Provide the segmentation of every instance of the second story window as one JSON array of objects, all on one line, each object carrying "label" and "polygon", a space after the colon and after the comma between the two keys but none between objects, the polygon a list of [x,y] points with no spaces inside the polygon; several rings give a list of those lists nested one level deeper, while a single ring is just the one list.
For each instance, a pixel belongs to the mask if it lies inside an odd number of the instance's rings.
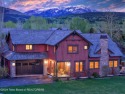
[{"label": "second story window", "polygon": [[26,50],[32,50],[32,45],[26,45]]},{"label": "second story window", "polygon": [[76,45],[72,45],[68,46],[68,53],[78,53],[78,46]]}]

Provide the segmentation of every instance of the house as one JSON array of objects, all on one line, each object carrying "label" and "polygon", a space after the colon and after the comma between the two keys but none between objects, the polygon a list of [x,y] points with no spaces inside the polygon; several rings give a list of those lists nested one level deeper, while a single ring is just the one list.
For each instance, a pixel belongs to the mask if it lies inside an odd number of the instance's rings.
[{"label": "house", "polygon": [[[100,76],[104,76],[107,72],[110,75],[117,74],[119,71],[119,65],[122,54],[122,53],[118,47],[115,42],[112,41],[110,37],[106,34],[100,34],[102,33],[94,34],[90,33],[88,34],[84,34],[80,31],[78,30],[74,31],[68,30],[54,30],[42,31],[16,30],[11,30],[13,31],[9,31],[8,35],[6,37],[6,43],[7,41],[6,49],[2,55],[5,62],[5,66],[7,66],[11,77],[16,77],[26,75],[40,74],[45,75],[49,75],[61,77],[86,77],[90,76],[94,73],[98,73]],[[7,50],[7,46],[8,44],[8,48]]]}]

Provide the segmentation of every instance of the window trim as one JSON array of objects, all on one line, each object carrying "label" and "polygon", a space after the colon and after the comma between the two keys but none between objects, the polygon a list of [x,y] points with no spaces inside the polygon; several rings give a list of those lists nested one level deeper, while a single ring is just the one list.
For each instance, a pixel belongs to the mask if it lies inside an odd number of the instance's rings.
[{"label": "window trim", "polygon": [[[77,45],[72,45],[67,45],[67,54],[78,54],[79,51],[78,50],[79,46]],[[77,52],[70,52],[69,51],[69,46],[72,46],[72,47],[73,48],[73,47],[74,46],[75,47],[77,47]],[[72,48],[72,51],[73,51],[73,50]]]},{"label": "window trim", "polygon": [[12,49],[12,51],[15,51],[15,46],[13,44]]},{"label": "window trim", "polygon": [[[33,45],[31,44],[26,44],[25,46],[25,50],[28,51],[32,51],[33,49]],[[30,48],[31,45],[32,47],[32,49],[28,49],[26,49],[26,46],[30,46],[28,47]]]},{"label": "window trim", "polygon": [[[75,73],[79,73],[81,73],[85,71],[85,61],[75,61],[74,65],[75,67],[74,69]],[[76,62],[78,62],[79,64],[79,71],[77,72],[76,71]],[[80,70],[80,62],[82,62],[82,67],[83,65],[82,70],[81,72]]]},{"label": "window trim", "polygon": [[[119,66],[118,62],[119,64],[118,60],[115,59],[113,60],[114,59],[110,60],[109,59],[108,67],[109,65],[110,61],[113,61],[113,67],[109,67],[110,68],[117,68]],[[114,67],[114,61],[117,61],[117,67]]]},{"label": "window trim", "polygon": [[[93,61],[89,61],[89,69],[99,69],[100,63],[101,62],[95,60]],[[90,68],[90,62],[93,62],[94,64],[93,63],[93,68]],[[95,68],[95,61],[96,62],[98,62],[98,68]]]}]

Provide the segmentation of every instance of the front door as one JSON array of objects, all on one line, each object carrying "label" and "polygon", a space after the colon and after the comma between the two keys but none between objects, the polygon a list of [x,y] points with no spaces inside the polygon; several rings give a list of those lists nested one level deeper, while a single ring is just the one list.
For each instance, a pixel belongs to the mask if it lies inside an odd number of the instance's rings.
[{"label": "front door", "polygon": [[83,61],[76,61],[75,64],[75,76],[77,77],[81,77],[85,75],[85,70],[84,72],[85,68],[84,63]]}]

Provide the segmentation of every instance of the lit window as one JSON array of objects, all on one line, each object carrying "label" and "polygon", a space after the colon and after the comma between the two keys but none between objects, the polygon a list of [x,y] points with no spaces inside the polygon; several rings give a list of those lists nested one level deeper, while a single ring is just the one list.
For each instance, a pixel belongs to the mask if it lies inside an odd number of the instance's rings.
[{"label": "lit window", "polygon": [[84,71],[83,70],[83,62],[80,62],[80,72]]},{"label": "lit window", "polygon": [[84,46],[85,51],[87,48],[88,50],[88,46]]},{"label": "lit window", "polygon": [[26,50],[32,50],[32,45],[26,45]]},{"label": "lit window", "polygon": [[118,66],[118,62],[116,61],[114,61],[114,67],[117,67]]},{"label": "lit window", "polygon": [[71,53],[72,53],[72,46],[68,46],[68,52]]},{"label": "lit window", "polygon": [[99,62],[95,61],[91,62],[90,63],[89,67],[90,69],[99,68]]},{"label": "lit window", "polygon": [[114,60],[116,61],[109,61],[109,67],[112,67],[110,68],[114,67],[118,67],[118,61]]},{"label": "lit window", "polygon": [[76,64],[76,72],[80,71],[79,70],[79,62],[74,63]]},{"label": "lit window", "polygon": [[113,61],[109,61],[109,67],[113,67]]},{"label": "lit window", "polygon": [[83,62],[75,62],[75,72],[82,72],[83,70]]},{"label": "lit window", "polygon": [[95,68],[99,68],[99,63],[97,62],[95,62]]},{"label": "lit window", "polygon": [[58,62],[57,65],[57,73],[58,77],[65,77],[70,76],[70,62]]},{"label": "lit window", "polygon": [[90,69],[94,68],[94,62],[90,62]]},{"label": "lit window", "polygon": [[77,53],[78,51],[78,46],[73,46],[75,45],[71,46],[68,46],[68,53]]}]

